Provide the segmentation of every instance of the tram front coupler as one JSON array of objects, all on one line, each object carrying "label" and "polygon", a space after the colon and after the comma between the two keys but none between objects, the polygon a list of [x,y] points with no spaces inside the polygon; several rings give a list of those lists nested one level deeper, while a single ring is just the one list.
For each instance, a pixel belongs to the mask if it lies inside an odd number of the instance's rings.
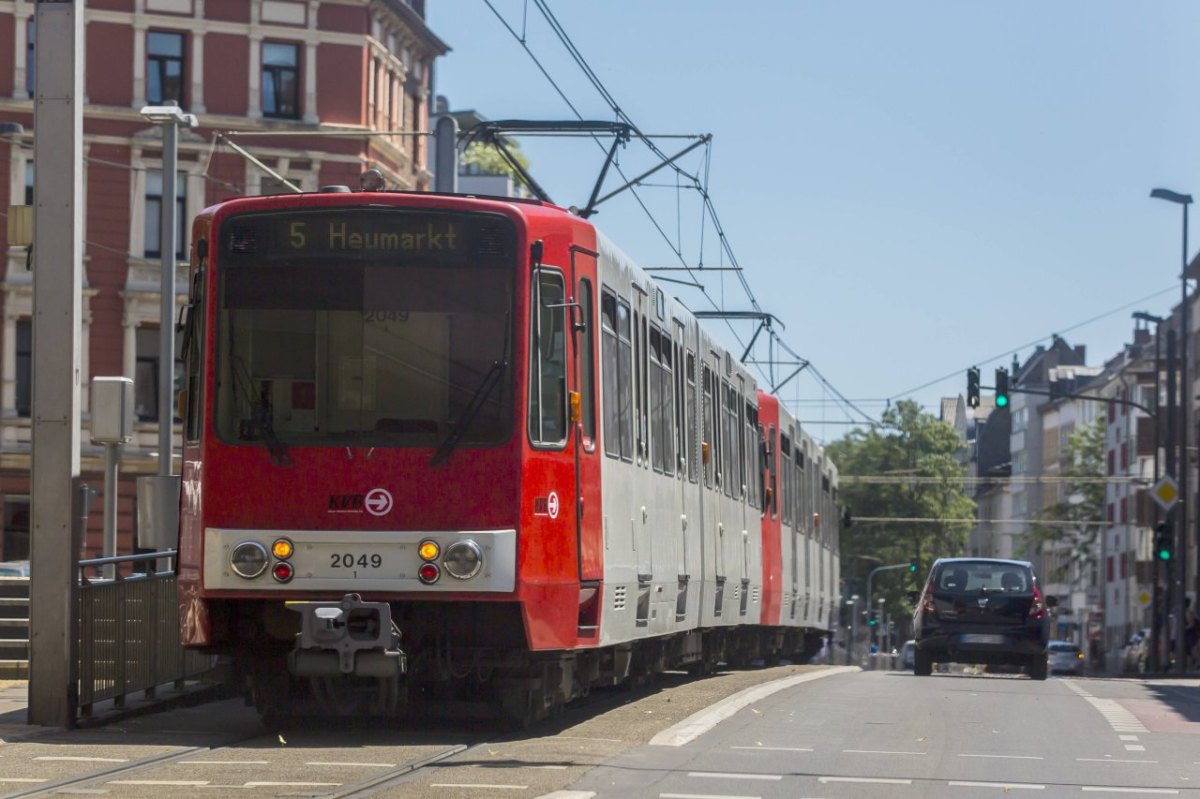
[{"label": "tram front coupler", "polygon": [[401,633],[392,621],[390,604],[383,602],[366,602],[357,594],[345,594],[340,602],[289,602],[286,607],[302,615],[301,631],[296,637],[296,647],[289,654],[289,672],[298,677],[338,677],[343,676],[372,677],[384,679],[399,677],[406,672],[406,657],[400,646]]}]

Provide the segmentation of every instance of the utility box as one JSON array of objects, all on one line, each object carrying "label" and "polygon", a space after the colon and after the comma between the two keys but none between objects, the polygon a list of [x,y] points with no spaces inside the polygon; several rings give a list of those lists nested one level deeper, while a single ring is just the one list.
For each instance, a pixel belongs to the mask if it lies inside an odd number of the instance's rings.
[{"label": "utility box", "polygon": [[33,206],[23,205],[10,205],[8,209],[7,226],[7,241],[9,246],[16,247],[31,247],[33,243]]},{"label": "utility box", "polygon": [[91,385],[91,425],[92,439],[93,443],[112,444],[128,443],[132,438],[134,429],[134,381],[125,377],[93,377]]}]

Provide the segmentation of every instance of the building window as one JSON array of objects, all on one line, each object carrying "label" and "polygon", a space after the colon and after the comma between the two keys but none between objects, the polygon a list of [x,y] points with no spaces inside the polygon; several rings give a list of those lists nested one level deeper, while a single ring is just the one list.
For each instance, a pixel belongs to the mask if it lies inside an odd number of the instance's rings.
[{"label": "building window", "polygon": [[31,417],[32,375],[32,325],[31,320],[25,319],[16,321],[16,412],[19,417]]},{"label": "building window", "polygon": [[183,33],[149,32],[147,46],[148,61],[147,68],[147,101],[152,104],[161,104],[173,100],[183,106],[184,74],[184,37]]},{"label": "building window", "polygon": [[24,204],[28,206],[33,205],[34,187],[34,162],[31,160],[25,162],[25,177],[24,200]]},{"label": "building window", "polygon": [[299,45],[278,43],[263,43],[262,60],[262,108],[264,116],[286,118],[299,118],[298,60],[299,56]]},{"label": "building window", "polygon": [[[149,422],[157,421],[159,396],[158,390],[159,370],[159,327],[137,327],[135,333],[136,358],[134,379],[135,413],[138,420]],[[174,337],[176,348],[176,361],[173,376],[173,395],[177,396],[182,387],[184,373],[180,354],[181,336]]]},{"label": "building window", "polygon": [[[146,208],[144,254],[148,258],[161,258],[162,202],[162,172],[158,169],[147,169],[146,177],[145,204]],[[185,200],[187,174],[179,171],[176,181],[176,206],[175,210],[176,258],[182,258],[185,252],[186,206]]]},{"label": "building window", "polygon": [[26,90],[31,96],[34,94],[36,81],[36,62],[35,58],[36,28],[36,18],[30,17],[27,21],[26,29],[27,33],[26,78],[25,82]]}]

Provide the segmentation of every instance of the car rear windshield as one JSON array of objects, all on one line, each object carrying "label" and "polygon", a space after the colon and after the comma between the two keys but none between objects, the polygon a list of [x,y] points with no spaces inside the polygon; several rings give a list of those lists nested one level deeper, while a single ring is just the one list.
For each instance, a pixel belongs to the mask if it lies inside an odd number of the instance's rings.
[{"label": "car rear windshield", "polygon": [[1033,575],[1028,566],[1010,563],[1001,563],[990,561],[956,561],[943,565],[937,577],[936,586],[939,591],[974,593],[982,592],[1028,593],[1032,591]]},{"label": "car rear windshield", "polygon": [[1080,651],[1078,646],[1076,644],[1063,642],[1050,642],[1048,646],[1049,651],[1054,652],[1078,653]]}]

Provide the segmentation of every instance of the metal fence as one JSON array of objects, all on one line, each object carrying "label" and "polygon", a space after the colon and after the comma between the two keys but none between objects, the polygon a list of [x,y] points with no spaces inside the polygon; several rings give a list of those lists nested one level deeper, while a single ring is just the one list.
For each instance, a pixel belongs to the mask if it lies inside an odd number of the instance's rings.
[{"label": "metal fence", "polygon": [[[173,559],[177,552],[167,551],[138,555],[93,559],[79,562],[80,592],[79,715],[89,717],[96,702],[112,700],[117,707],[123,707],[132,694],[143,691],[146,698],[154,698],[157,687],[170,684],[180,689],[186,679],[201,675],[213,666],[214,658],[181,647],[176,579],[172,570],[155,571],[157,561]],[[88,576],[88,571],[107,571],[112,575],[103,579]],[[130,570],[141,563],[148,570],[144,573],[134,573]]]}]

